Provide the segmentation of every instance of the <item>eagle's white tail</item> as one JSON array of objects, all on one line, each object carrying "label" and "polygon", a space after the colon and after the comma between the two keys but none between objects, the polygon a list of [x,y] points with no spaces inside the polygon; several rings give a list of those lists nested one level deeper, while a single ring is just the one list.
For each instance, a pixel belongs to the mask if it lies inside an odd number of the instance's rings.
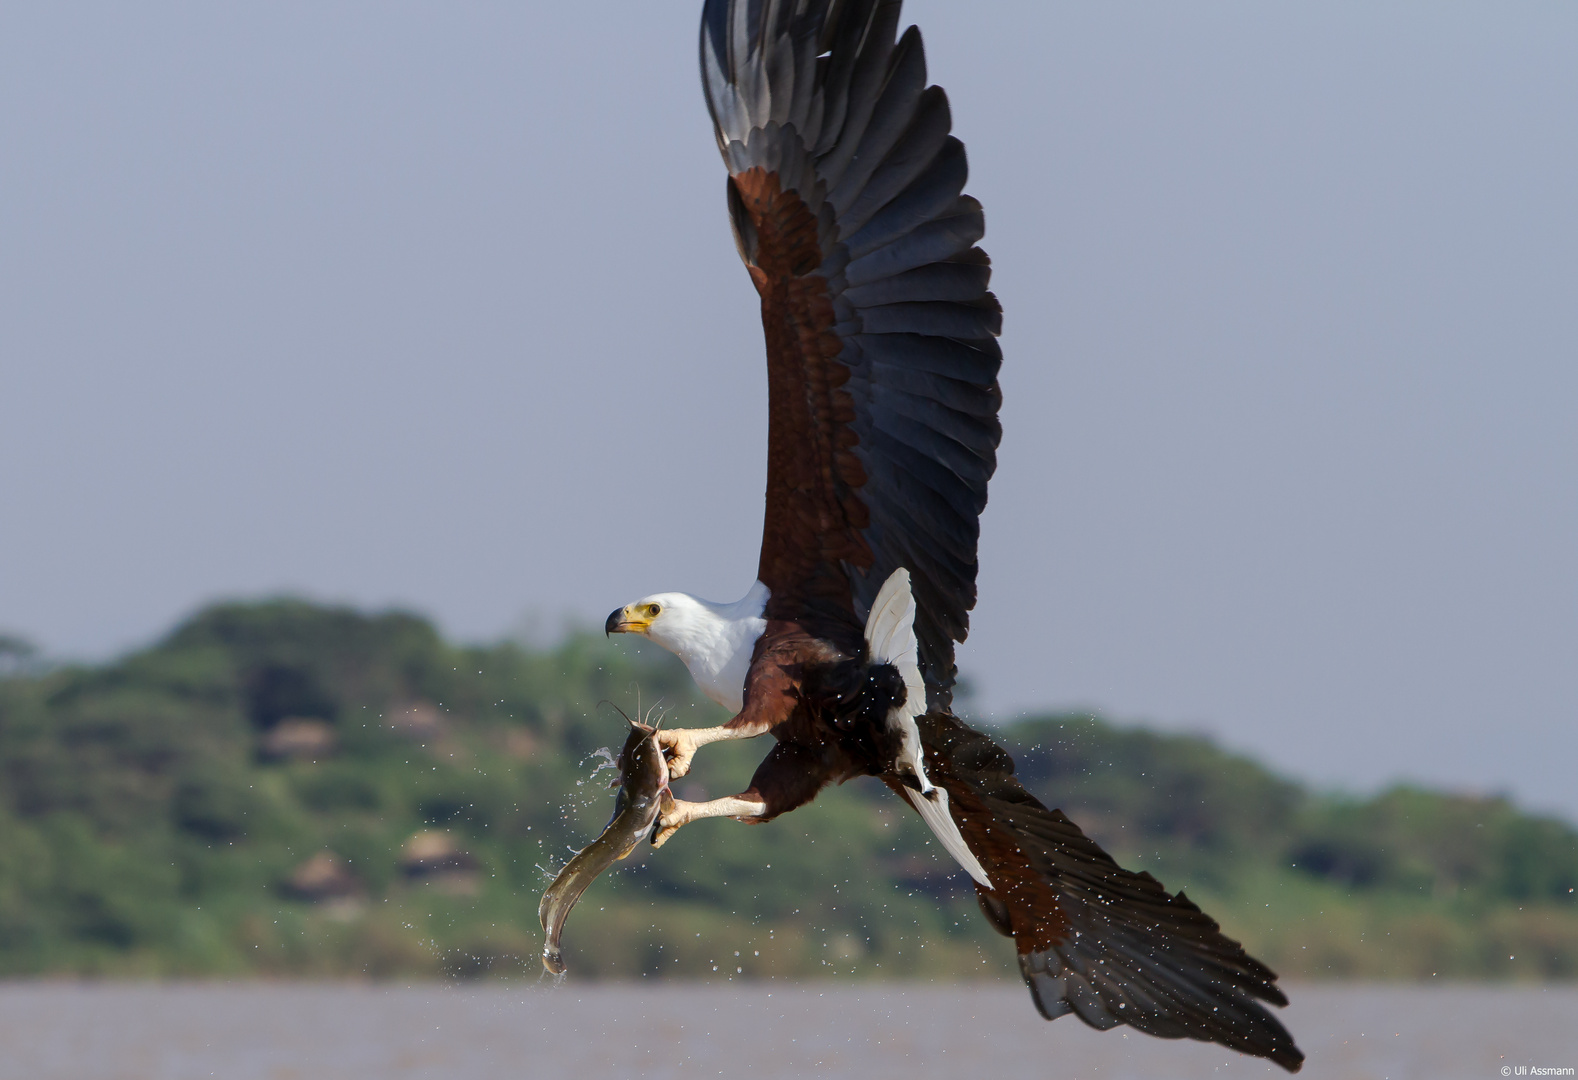
[{"label": "eagle's white tail", "polygon": [[926,688],[918,666],[918,646],[913,629],[916,608],[910,586],[910,574],[900,567],[884,582],[871,607],[865,633],[871,662],[892,664],[898,670],[907,688],[906,699],[892,708],[887,719],[888,727],[900,735],[901,747],[895,764],[900,774],[912,773],[919,791],[905,785],[904,794],[951,855],[983,886],[992,888],[986,873],[967,845],[949,811],[947,791],[930,783],[924,768],[924,753],[915,719],[927,711]]},{"label": "eagle's white tail", "polygon": [[912,628],[916,610],[910,587],[910,576],[906,569],[900,568],[889,577],[880,590],[871,608],[866,630],[868,649],[872,663],[887,663],[897,668],[907,688],[906,700],[891,710],[888,720],[890,728],[900,731],[902,745],[898,760],[901,772],[907,768],[913,772],[923,794],[929,795],[935,790],[924,772],[923,754],[914,718],[924,714],[926,707],[926,690],[918,665],[918,645]]}]

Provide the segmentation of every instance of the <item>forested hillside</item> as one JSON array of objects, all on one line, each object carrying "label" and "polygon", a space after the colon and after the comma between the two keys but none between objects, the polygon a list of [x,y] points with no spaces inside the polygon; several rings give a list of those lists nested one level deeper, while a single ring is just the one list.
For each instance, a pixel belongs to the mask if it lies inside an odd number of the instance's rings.
[{"label": "forested hillside", "polygon": [[[612,803],[596,751],[623,738],[618,712],[661,701],[671,724],[716,723],[719,710],[699,700],[678,662],[625,641],[577,634],[551,650],[447,645],[422,618],[280,602],[214,606],[153,647],[106,666],[37,668],[14,639],[0,646],[0,974],[449,976],[537,976],[536,900],[552,871],[601,829]],[[1062,807],[1126,863],[1188,893],[1285,977],[1578,977],[1578,832],[1559,821],[1528,816],[1502,801],[1399,788],[1367,800],[1315,794],[1203,739],[1165,735],[1080,717],[1039,717],[998,729],[1027,785],[1049,805]],[[996,976],[1011,970],[1010,945],[984,928],[966,878],[938,855],[916,818],[874,781],[856,781],[765,827],[702,821],[657,853],[645,848],[593,887],[571,918],[564,942],[572,976]],[[740,789],[765,744],[709,746],[679,793],[693,799]]]}]

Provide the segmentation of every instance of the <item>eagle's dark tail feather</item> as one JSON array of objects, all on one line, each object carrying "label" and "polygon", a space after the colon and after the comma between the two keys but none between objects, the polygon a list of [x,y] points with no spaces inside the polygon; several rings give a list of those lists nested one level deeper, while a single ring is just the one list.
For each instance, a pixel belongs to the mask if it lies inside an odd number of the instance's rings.
[{"label": "eagle's dark tail feather", "polygon": [[1251,956],[1181,892],[1170,895],[1153,876],[1123,869],[1060,811],[1046,809],[1013,776],[1013,764],[1006,752],[950,715],[933,712],[919,721],[932,779],[949,791],[954,815],[971,848],[992,877],[992,890],[976,887],[983,911],[999,931],[1015,939],[1021,971],[1038,1010],[1049,1020],[1071,1013],[1098,1030],[1126,1024],[1154,1036],[1208,1041],[1268,1059],[1295,1073],[1305,1058],[1286,1029],[1260,1002],[1287,1005],[1273,972]]}]

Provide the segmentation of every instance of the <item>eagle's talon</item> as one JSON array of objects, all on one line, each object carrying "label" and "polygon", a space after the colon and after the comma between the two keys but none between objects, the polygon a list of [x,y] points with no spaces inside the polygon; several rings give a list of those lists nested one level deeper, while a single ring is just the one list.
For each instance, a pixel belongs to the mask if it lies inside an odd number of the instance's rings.
[{"label": "eagle's talon", "polygon": [[649,836],[651,845],[655,848],[662,847],[687,820],[679,814],[679,801],[675,799],[669,791],[665,790],[662,794],[662,802],[658,816],[655,820]]},{"label": "eagle's talon", "polygon": [[656,735],[658,743],[665,755],[670,778],[681,778],[689,772],[693,758],[698,745],[687,729],[660,729]]},{"label": "eagle's talon", "polygon": [[675,834],[682,825],[686,824],[688,819],[678,816],[671,817],[666,814],[659,817],[655,823],[651,837],[651,845],[655,848],[660,848]]}]

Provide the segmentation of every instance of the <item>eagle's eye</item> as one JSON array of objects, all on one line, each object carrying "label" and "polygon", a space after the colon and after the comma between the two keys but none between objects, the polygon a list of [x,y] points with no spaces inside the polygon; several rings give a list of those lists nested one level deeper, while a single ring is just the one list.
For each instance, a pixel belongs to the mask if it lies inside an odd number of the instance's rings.
[{"label": "eagle's eye", "polygon": [[661,605],[654,603],[646,605],[645,615],[649,618],[656,618],[659,614],[661,610]]}]

